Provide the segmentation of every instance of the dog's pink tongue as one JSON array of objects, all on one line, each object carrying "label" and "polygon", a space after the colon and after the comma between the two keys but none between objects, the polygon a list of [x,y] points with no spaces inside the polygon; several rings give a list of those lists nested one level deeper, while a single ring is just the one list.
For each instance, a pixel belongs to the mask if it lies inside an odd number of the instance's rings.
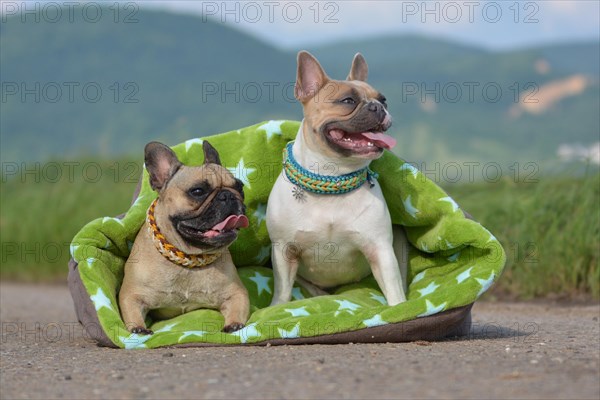
[{"label": "dog's pink tongue", "polygon": [[232,230],[234,229],[245,228],[249,226],[248,218],[244,215],[231,215],[224,220],[213,227],[208,231],[204,233],[204,236],[209,237],[214,237],[218,235],[223,231]]},{"label": "dog's pink tongue", "polygon": [[381,148],[388,149],[388,150],[394,147],[398,142],[392,137],[383,133],[379,132],[365,132],[360,135],[374,142],[375,145]]},{"label": "dog's pink tongue", "polygon": [[225,219],[225,220],[218,224],[211,229],[215,231],[220,231],[229,230],[248,227],[249,223],[248,218],[244,215],[231,215]]}]

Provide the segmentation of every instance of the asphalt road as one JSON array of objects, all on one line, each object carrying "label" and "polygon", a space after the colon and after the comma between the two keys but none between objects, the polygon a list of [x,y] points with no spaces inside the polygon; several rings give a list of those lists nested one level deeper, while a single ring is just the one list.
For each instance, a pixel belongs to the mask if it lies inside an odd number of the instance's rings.
[{"label": "asphalt road", "polygon": [[2,328],[0,359],[0,398],[244,398],[342,398],[346,399],[385,398],[553,398],[600,399],[600,305],[574,306],[520,303],[477,303],[473,310],[474,327],[469,338],[436,342],[418,342],[402,344],[368,344],[198,348],[125,351],[98,347],[84,337],[75,317],[67,287],[22,285],[2,283],[0,287],[0,317]]}]

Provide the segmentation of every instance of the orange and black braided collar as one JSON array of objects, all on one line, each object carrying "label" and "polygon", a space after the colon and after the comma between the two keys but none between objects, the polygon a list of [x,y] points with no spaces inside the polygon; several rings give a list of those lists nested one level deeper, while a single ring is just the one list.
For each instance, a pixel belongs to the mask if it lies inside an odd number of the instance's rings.
[{"label": "orange and black braided collar", "polygon": [[188,268],[203,267],[211,264],[223,254],[220,252],[213,254],[201,254],[193,255],[187,254],[180,250],[175,246],[168,242],[164,235],[160,231],[156,223],[154,212],[158,199],[155,199],[149,207],[146,220],[148,224],[148,230],[157,249],[163,256],[174,263]]}]

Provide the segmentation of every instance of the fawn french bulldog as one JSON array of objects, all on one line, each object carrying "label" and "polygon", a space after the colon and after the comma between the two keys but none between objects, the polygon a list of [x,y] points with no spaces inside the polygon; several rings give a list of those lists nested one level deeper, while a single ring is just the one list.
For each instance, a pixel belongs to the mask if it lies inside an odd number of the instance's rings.
[{"label": "fawn french bulldog", "polygon": [[368,167],[371,161],[380,157],[385,149],[391,149],[397,142],[385,133],[392,121],[383,95],[367,83],[368,67],[362,55],[356,54],[346,81],[330,79],[317,60],[309,52],[301,51],[297,58],[297,74],[295,96],[303,105],[304,118],[295,140],[284,150],[284,172],[278,177],[270,195],[267,208],[267,226],[273,246],[272,257],[275,287],[272,305],[290,301],[294,279],[324,289],[358,281],[372,273],[390,306],[406,301],[405,284],[402,277],[406,277],[407,241],[402,227],[393,227],[388,209],[375,175]]},{"label": "fawn french bulldog", "polygon": [[158,197],[149,208],[146,220],[135,240],[130,257],[125,264],[125,274],[119,296],[119,303],[122,316],[127,327],[132,333],[153,334],[145,325],[145,317],[149,311],[158,319],[171,318],[194,309],[205,308],[220,310],[225,320],[224,332],[232,332],[243,327],[247,320],[249,311],[248,293],[241,282],[227,247],[237,238],[237,230],[248,226],[243,199],[243,184],[221,165],[218,153],[208,142],[203,141],[204,164],[196,167],[184,166],[170,148],[158,142],[151,142],[145,146],[145,164],[149,173],[151,187],[158,192]]}]

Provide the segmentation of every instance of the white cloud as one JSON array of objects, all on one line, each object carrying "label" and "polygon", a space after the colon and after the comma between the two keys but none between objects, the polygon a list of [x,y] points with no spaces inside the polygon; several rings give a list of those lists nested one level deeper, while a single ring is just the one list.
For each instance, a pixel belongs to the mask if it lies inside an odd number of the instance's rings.
[{"label": "white cloud", "polygon": [[[572,14],[576,14],[578,9],[578,3],[577,1],[565,0],[561,0],[557,1],[547,1],[547,7],[556,11],[562,13],[566,12]],[[581,7],[581,4],[579,4],[579,7]]]},{"label": "white cloud", "polygon": [[199,1],[162,1],[139,3],[145,6],[195,14],[208,13],[213,18],[234,26],[279,46],[296,48],[307,45],[387,34],[415,33],[436,36],[497,48],[527,46],[535,43],[584,38],[598,38],[600,2],[580,0],[519,2],[487,1],[378,1],[350,1],[320,2],[287,0],[272,2],[261,1],[241,2]]}]

